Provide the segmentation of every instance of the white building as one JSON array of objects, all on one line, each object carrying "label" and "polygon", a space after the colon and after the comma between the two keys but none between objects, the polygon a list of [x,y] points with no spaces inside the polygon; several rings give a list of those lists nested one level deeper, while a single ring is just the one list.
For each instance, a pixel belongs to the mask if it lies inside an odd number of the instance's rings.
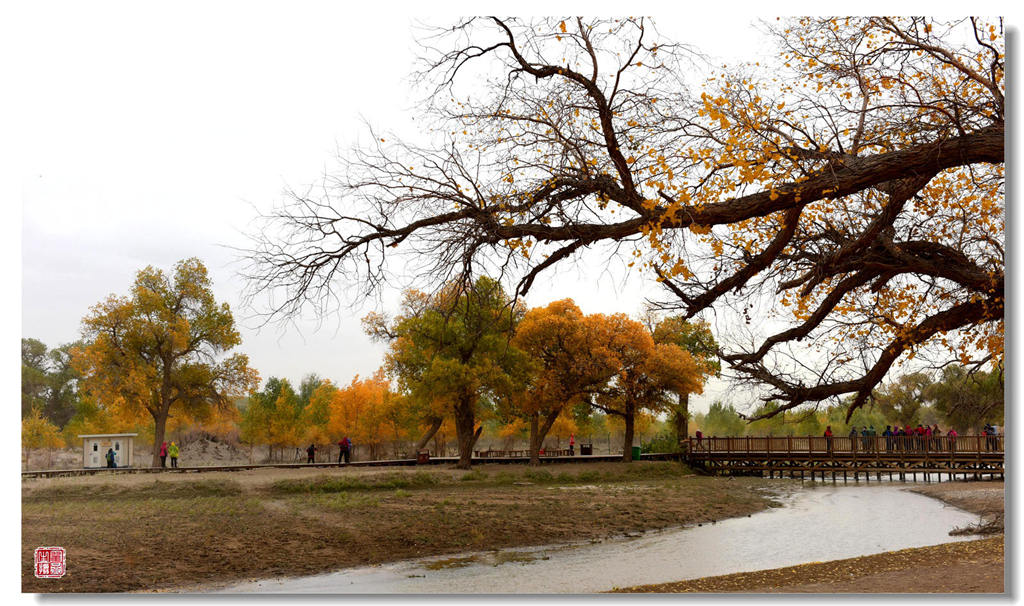
[{"label": "white building", "polygon": [[106,455],[109,450],[113,449],[115,465],[119,468],[132,466],[134,462],[133,442],[138,433],[126,433],[122,434],[104,434],[78,435],[83,441],[83,468],[102,468],[107,467]]}]

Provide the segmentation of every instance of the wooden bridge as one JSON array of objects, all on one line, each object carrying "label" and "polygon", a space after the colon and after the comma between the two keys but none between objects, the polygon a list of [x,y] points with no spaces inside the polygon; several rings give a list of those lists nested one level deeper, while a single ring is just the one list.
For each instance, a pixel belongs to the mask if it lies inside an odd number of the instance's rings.
[{"label": "wooden bridge", "polygon": [[978,436],[936,437],[899,436],[845,437],[732,437],[690,438],[685,457],[691,465],[712,473],[735,475],[756,475],[768,477],[815,478],[847,481],[851,475],[854,480],[886,477],[903,481],[917,479],[941,481],[943,474],[950,480],[957,478],[1004,478],[1004,436]]}]

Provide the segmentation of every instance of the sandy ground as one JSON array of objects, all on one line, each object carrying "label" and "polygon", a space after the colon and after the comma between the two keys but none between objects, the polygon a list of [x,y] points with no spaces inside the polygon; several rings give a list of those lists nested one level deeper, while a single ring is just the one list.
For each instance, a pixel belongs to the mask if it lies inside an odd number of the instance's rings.
[{"label": "sandy ground", "polygon": [[849,559],[754,572],[711,577],[682,582],[634,587],[617,591],[633,593],[716,593],[727,592],[750,593],[1003,593],[1003,537],[999,537],[904,550]]},{"label": "sandy ground", "polygon": [[[1002,593],[1004,589],[1004,535],[999,535],[978,540],[896,551],[856,558],[745,573],[741,573],[670,583],[623,588],[616,591],[625,593],[708,593],[729,592],[752,593]],[[981,515],[1002,514],[1004,507],[1003,482],[957,482],[915,485],[907,488]]]},{"label": "sandy ground", "polygon": [[[668,462],[559,464],[537,468],[515,465],[478,465],[470,472],[446,468],[292,470],[272,469],[233,473],[103,476],[24,481],[22,505],[23,592],[85,592],[150,591],[274,577],[308,575],[349,567],[431,555],[601,539],[746,515],[777,504],[776,495],[794,488],[794,482],[753,478],[717,478],[692,475],[684,465]],[[68,549],[68,574],[61,580],[36,579],[32,572],[33,548],[42,545],[58,545]]]}]

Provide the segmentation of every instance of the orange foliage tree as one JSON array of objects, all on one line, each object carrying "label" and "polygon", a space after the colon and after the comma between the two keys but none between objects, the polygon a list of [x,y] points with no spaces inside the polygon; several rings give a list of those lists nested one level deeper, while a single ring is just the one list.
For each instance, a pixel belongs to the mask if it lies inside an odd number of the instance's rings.
[{"label": "orange foliage tree", "polygon": [[593,321],[596,347],[601,355],[613,358],[615,371],[610,381],[591,402],[593,406],[610,415],[620,417],[624,424],[623,461],[632,461],[632,446],[637,415],[644,411],[655,413],[669,410],[672,405],[671,395],[682,393],[701,393],[703,386],[701,373],[689,352],[674,344],[657,344],[645,326],[623,314],[604,315],[594,314]]},{"label": "orange foliage tree", "polygon": [[138,272],[129,297],[111,296],[93,308],[83,320],[84,347],[75,350],[74,363],[82,378],[84,389],[105,406],[126,409],[127,414],[148,414],[153,420],[153,466],[159,465],[159,447],[164,438],[168,418],[179,413],[203,416],[211,407],[228,408],[234,396],[247,394],[258,386],[258,375],[248,364],[247,355],[235,354],[216,362],[216,358],[241,343],[229,306],[215,303],[206,269],[198,259],[187,259],[176,264],[173,277],[168,277],[159,269],[148,267]]},{"label": "orange foliage tree", "polygon": [[595,323],[602,320],[601,316],[586,317],[570,298],[528,311],[517,328],[513,343],[527,354],[535,363],[531,373],[527,390],[516,398],[518,413],[528,419],[530,424],[530,463],[539,464],[539,451],[546,435],[559,417],[577,403],[587,400],[607,383],[615,373],[618,360],[609,348],[600,346],[595,340],[606,335],[607,331],[595,330]]},{"label": "orange foliage tree", "polygon": [[408,439],[410,421],[405,398],[393,390],[382,368],[366,379],[354,378],[346,388],[333,390],[329,405],[327,432],[334,438],[349,437],[353,444],[366,445],[373,460],[383,457],[386,442],[390,442],[397,448],[398,444]]},{"label": "orange foliage tree", "polygon": [[[629,264],[663,283],[670,303],[687,319],[712,308],[734,328],[723,357],[737,375],[757,383],[777,405],[767,415],[850,393],[848,415],[861,406],[891,369],[916,355],[938,363],[999,364],[1003,358],[1005,49],[1002,20],[858,17],[781,20],[771,31],[780,49],[776,58],[705,71],[704,85],[684,85],[687,76],[701,74],[690,49],[660,37],[648,19],[467,19],[431,33],[420,78],[429,98],[420,106],[436,129],[428,146],[376,134],[343,157],[344,168],[322,198],[299,197],[267,218],[280,229],[263,230],[252,253],[251,292],[281,290],[277,313],[291,314],[308,302],[330,301],[335,276],[371,291],[387,282],[392,260],[413,254],[423,282],[448,281],[454,272],[494,268],[517,280],[516,296],[526,292],[540,273],[580,257],[612,250],[633,254]],[[751,309],[762,309],[774,322],[752,321]]]}]

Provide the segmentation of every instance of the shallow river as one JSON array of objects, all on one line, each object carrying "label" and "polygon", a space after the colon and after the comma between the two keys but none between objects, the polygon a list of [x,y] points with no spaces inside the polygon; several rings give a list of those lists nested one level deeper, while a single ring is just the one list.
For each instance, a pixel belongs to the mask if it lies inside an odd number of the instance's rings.
[{"label": "shallow river", "polygon": [[230,592],[344,593],[589,593],[642,584],[667,582],[853,557],[892,550],[965,540],[947,535],[952,528],[977,521],[977,516],[893,485],[858,486],[808,485],[783,499],[786,506],[703,526],[647,533],[640,537],[608,540],[602,542],[451,555],[356,568],[309,577],[243,583],[220,590]]}]

